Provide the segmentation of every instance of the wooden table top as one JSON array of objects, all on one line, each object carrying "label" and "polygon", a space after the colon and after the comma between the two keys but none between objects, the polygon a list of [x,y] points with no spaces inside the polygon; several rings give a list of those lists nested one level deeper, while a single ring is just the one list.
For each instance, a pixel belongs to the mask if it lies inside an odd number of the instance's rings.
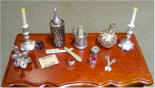
[{"label": "wooden table top", "polygon": [[[121,50],[118,46],[119,41],[125,38],[126,33],[117,33],[118,40],[116,44],[111,48],[110,49],[106,49],[97,43],[97,38],[98,34],[96,33],[89,33],[88,36],[88,45],[86,49],[80,50],[76,49],[73,44],[74,42],[74,38],[73,34],[70,34],[66,33],[65,36],[65,47],[71,48],[72,47],[74,48],[73,52],[74,52],[82,58],[82,62],[79,62],[75,61],[75,65],[72,67],[67,66],[67,62],[69,58],[73,58],[70,54],[66,53],[57,53],[56,55],[59,61],[59,64],[43,69],[42,70],[38,61],[38,58],[45,56],[46,56],[45,51],[45,49],[50,49],[51,49],[55,48],[51,45],[50,34],[30,34],[30,39],[33,40],[41,40],[45,43],[45,47],[46,48],[40,51],[36,50],[32,51],[29,52],[29,57],[32,58],[32,61],[25,70],[13,66],[13,61],[11,57],[13,53],[12,51],[10,57],[4,77],[2,81],[2,86],[42,86],[40,85],[49,86],[57,86],[55,87],[65,86],[63,87],[72,86],[124,86],[146,85],[147,86],[152,85],[153,81],[141,50],[134,35],[133,34],[131,40],[134,44],[134,49],[128,52],[124,51]],[[88,60],[90,56],[90,50],[92,46],[98,46],[100,49],[99,54],[97,58],[97,62],[96,66],[92,68],[88,63]],[[116,59],[116,63],[115,63],[111,65],[112,69],[113,70],[109,72],[105,72],[104,69],[107,63],[106,64],[105,56],[109,56],[111,57],[110,61],[114,58]],[[17,36],[14,44],[18,46],[19,47],[21,42],[24,40],[23,35],[19,34]]]}]

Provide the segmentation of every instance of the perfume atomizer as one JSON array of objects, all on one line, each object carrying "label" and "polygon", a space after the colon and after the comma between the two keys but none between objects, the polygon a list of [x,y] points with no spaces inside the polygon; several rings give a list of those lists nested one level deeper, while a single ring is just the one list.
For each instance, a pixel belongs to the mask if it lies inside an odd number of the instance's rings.
[{"label": "perfume atomizer", "polygon": [[87,35],[86,31],[83,30],[83,26],[78,26],[78,29],[73,29],[73,33],[75,37],[75,39],[74,46],[79,49],[83,49],[87,47],[87,37],[88,33]]}]

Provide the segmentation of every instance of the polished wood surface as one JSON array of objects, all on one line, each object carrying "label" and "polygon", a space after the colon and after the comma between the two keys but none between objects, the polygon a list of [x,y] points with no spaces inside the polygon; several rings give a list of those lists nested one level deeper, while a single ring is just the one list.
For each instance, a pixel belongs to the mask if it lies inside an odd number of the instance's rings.
[{"label": "polished wood surface", "polygon": [[[82,58],[82,62],[80,62],[74,61],[76,62],[74,66],[70,68],[67,64],[67,62],[69,58],[73,58],[70,54],[66,53],[57,53],[56,55],[59,61],[59,64],[43,69],[42,70],[38,61],[38,58],[45,56],[46,56],[45,51],[45,50],[46,49],[51,49],[55,48],[51,45],[51,39],[50,34],[31,34],[30,37],[31,40],[41,40],[45,43],[45,47],[46,48],[44,49],[40,51],[36,50],[32,51],[29,52],[29,56],[32,58],[32,62],[28,65],[27,69],[23,70],[24,69],[14,67],[13,65],[13,61],[11,57],[13,53],[12,51],[10,57],[2,83],[2,86],[54,86],[58,87],[62,86],[66,87],[71,86],[93,86],[91,87],[98,86],[135,86],[139,85],[141,86],[145,85],[147,86],[152,85],[153,81],[141,50],[134,35],[132,35],[131,41],[134,42],[134,49],[128,52],[123,51],[118,47],[118,43],[120,40],[124,39],[126,34],[124,33],[117,33],[118,38],[118,42],[110,49],[106,49],[97,43],[97,38],[98,34],[96,33],[89,33],[88,36],[88,45],[86,49],[80,50],[76,49],[73,44],[74,42],[74,36],[71,34],[65,34],[65,47],[71,48],[72,47],[74,48],[73,52],[74,52]],[[90,50],[92,46],[99,46],[100,49],[99,54],[97,58],[97,63],[95,67],[91,67],[88,63],[88,60],[90,56]],[[104,57],[108,55],[108,56],[112,57],[110,59],[111,61],[114,57],[115,58],[117,62],[111,65],[112,69],[113,70],[109,72],[105,72],[104,69],[107,63]],[[23,36],[20,34],[18,34],[15,41],[15,45],[20,46],[20,44],[23,40]]]}]

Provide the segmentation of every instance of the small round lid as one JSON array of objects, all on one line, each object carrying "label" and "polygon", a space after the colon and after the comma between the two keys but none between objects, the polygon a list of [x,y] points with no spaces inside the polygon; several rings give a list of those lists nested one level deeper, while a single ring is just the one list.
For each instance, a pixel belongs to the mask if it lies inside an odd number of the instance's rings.
[{"label": "small round lid", "polygon": [[99,52],[99,47],[97,46],[93,46],[91,49],[92,52],[97,53]]}]

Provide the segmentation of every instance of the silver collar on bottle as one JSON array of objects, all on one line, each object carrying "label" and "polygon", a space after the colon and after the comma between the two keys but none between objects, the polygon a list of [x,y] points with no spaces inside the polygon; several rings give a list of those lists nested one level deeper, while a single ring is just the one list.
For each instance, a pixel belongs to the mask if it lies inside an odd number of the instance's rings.
[{"label": "silver collar on bottle", "polygon": [[62,23],[58,16],[57,12],[57,8],[54,8],[54,12],[53,23],[56,25],[60,25]]}]

